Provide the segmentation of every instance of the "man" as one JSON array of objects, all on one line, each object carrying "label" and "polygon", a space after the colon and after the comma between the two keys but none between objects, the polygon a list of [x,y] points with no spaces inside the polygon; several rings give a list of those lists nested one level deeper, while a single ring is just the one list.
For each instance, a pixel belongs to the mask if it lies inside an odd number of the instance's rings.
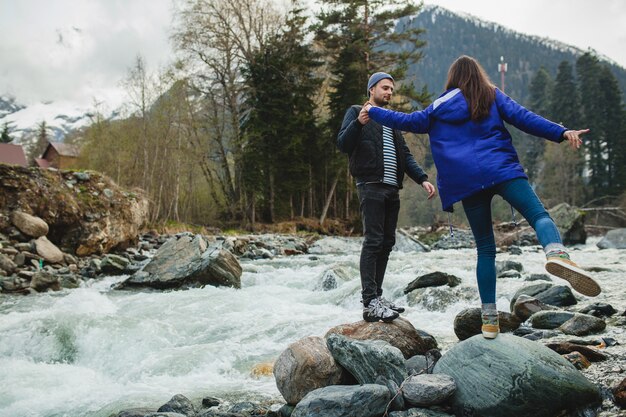
[{"label": "man", "polygon": [[[390,129],[370,120],[366,111],[355,105],[347,109],[337,140],[338,148],[349,155],[350,172],[356,181],[364,232],[364,239],[360,260],[360,271],[362,288],[363,318],[369,322],[392,322],[405,308],[399,307],[382,297],[382,285],[390,252],[394,246],[397,221],[400,204],[399,193],[406,172],[414,181],[421,185],[428,194],[429,200],[435,196],[435,187],[427,181],[428,177],[412,156],[400,131]],[[370,77],[367,87],[369,102],[374,106],[384,107],[388,105],[392,97],[394,89],[394,81],[391,75],[383,72],[376,72]]]}]

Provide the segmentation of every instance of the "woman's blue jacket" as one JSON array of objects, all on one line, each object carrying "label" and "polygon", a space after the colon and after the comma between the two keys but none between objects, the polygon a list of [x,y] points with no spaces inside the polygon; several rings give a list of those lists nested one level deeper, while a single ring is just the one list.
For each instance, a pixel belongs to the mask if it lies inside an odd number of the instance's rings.
[{"label": "woman's blue jacket", "polygon": [[437,182],[443,210],[452,212],[453,204],[482,190],[515,178],[527,178],[513,145],[511,137],[503,122],[506,122],[529,134],[545,138],[555,142],[562,142],[564,133],[567,129],[532,112],[517,103],[498,89],[488,116],[478,121],[471,121],[468,103],[458,87],[445,92],[426,109],[408,114],[388,110],[378,107],[370,107],[369,116],[378,123],[396,129],[417,133],[428,133],[433,157],[437,170]]}]

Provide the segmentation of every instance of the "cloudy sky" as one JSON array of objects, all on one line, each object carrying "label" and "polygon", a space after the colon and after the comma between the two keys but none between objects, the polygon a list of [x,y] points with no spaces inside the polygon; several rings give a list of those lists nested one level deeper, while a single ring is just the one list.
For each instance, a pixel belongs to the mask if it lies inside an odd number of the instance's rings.
[{"label": "cloudy sky", "polygon": [[[48,100],[55,101],[63,100],[90,105],[95,101],[117,101],[122,99],[119,85],[138,54],[142,55],[151,71],[167,65],[174,56],[169,40],[173,11],[173,0],[0,0],[0,95],[9,93],[25,104]],[[441,5],[455,11],[465,12],[527,34],[549,37],[585,49],[591,47],[626,67],[626,1],[617,0],[430,0],[426,3]]]}]

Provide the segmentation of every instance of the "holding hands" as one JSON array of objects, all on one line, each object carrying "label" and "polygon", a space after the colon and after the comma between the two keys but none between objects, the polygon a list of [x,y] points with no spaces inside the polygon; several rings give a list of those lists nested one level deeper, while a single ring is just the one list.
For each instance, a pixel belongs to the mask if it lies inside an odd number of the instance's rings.
[{"label": "holding hands", "polygon": [[421,185],[424,190],[428,193],[428,200],[429,200],[435,197],[436,193],[436,190],[434,186],[430,182],[426,181],[423,181]]},{"label": "holding hands", "polygon": [[371,105],[368,100],[362,107],[357,118],[359,122],[363,125],[367,124],[370,120],[368,111],[371,106]]}]

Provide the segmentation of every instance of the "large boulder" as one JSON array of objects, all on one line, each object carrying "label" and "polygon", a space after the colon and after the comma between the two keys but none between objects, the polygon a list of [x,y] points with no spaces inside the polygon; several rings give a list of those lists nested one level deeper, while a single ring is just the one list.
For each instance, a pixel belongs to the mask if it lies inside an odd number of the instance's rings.
[{"label": "large boulder", "polygon": [[597,243],[597,247],[601,249],[612,249],[610,248],[619,249],[626,249],[626,228],[619,229],[611,230],[604,236],[604,238]]},{"label": "large boulder", "polygon": [[400,350],[406,359],[419,354],[424,354],[429,350],[437,347],[437,342],[433,337],[425,332],[418,330],[407,320],[403,318],[399,318],[390,323],[372,323],[363,321],[359,321],[354,323],[340,325],[330,329],[326,335],[326,339],[332,334],[340,334],[356,340],[382,340],[387,342]]},{"label": "large boulder", "polygon": [[[0,213],[6,217],[0,216],[0,232],[7,231],[12,225],[2,220],[17,211],[31,214],[45,222],[49,229],[46,236],[60,248],[67,252],[75,253],[81,256],[106,253],[115,248],[123,248],[137,242],[140,230],[146,222],[148,213],[148,202],[141,190],[127,191],[116,185],[110,178],[95,172],[83,173],[61,170],[45,170],[0,164]],[[81,177],[79,186],[77,182],[77,177]]]},{"label": "large boulder", "polygon": [[241,288],[241,280],[242,269],[236,258],[228,251],[215,247],[209,247],[201,235],[184,235],[171,238],[162,245],[153,258],[143,269],[134,274],[120,285],[120,288],[135,287],[149,287],[161,289],[170,288],[180,288],[195,287],[207,285]]},{"label": "large boulder", "polygon": [[360,384],[376,383],[377,378],[381,376],[387,380],[391,380],[400,385],[407,376],[407,371],[405,363],[405,359],[399,349],[392,346],[387,342],[380,340],[372,340],[361,341],[348,338],[338,334],[331,334],[327,339],[327,345],[334,358],[340,365],[351,373]]},{"label": "large boulder", "polygon": [[19,211],[14,211],[11,216],[11,220],[15,227],[23,233],[34,238],[44,236],[49,232],[49,227],[47,223],[39,217],[33,216],[27,213]]},{"label": "large boulder", "polygon": [[422,288],[447,285],[450,287],[455,287],[461,283],[461,279],[453,275],[438,271],[430,273],[418,277],[406,286],[403,293],[407,294],[415,289]]},{"label": "large boulder", "polygon": [[455,380],[457,388],[452,400],[452,404],[458,415],[493,416],[519,416],[552,417],[559,414],[564,410],[576,410],[602,401],[599,389],[589,381],[565,359],[555,352],[539,343],[511,335],[501,334],[495,339],[486,339],[481,336],[475,336],[452,347],[436,364],[434,374],[448,374]]},{"label": "large boulder", "polygon": [[579,244],[585,244],[587,235],[585,229],[585,213],[577,208],[573,207],[566,203],[562,203],[549,210],[549,214],[555,222],[565,245]]},{"label": "large boulder", "polygon": [[384,414],[387,405],[392,396],[386,386],[375,384],[364,384],[366,385],[344,386],[331,386],[318,389],[309,393],[297,405],[290,417],[352,417],[356,416],[361,417],[379,417]]},{"label": "large boulder", "polygon": [[288,404],[296,404],[310,392],[323,387],[340,384],[349,378],[346,371],[335,361],[327,346],[325,339],[318,337],[306,337],[291,344],[279,357],[274,365],[273,372],[278,389]]}]

